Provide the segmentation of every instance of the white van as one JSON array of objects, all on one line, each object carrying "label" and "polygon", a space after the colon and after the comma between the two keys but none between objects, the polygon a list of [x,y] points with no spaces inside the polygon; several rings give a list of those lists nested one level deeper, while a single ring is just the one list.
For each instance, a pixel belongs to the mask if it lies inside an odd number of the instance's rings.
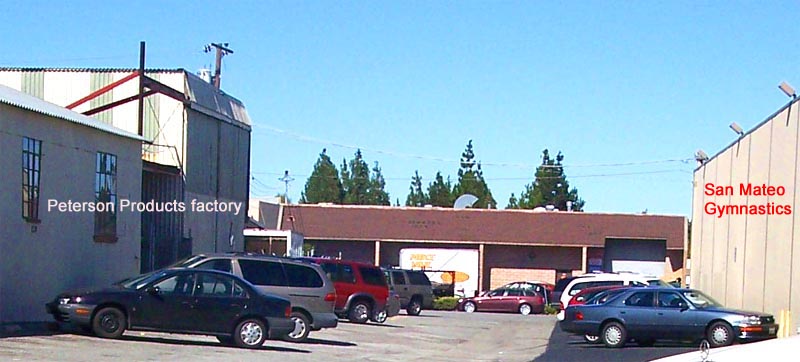
[{"label": "white van", "polygon": [[564,320],[564,310],[573,296],[577,294],[582,290],[588,288],[602,286],[620,286],[625,285],[646,287],[650,285],[648,278],[634,273],[600,273],[596,274],[587,274],[576,277],[569,282],[563,291],[560,296],[560,310],[557,315],[558,320]]}]

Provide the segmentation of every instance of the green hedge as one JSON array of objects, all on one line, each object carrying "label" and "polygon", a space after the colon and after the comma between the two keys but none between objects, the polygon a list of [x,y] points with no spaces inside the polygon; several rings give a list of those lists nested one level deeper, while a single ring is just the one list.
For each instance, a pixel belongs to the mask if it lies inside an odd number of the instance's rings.
[{"label": "green hedge", "polygon": [[442,297],[434,299],[433,304],[433,310],[455,310],[458,302],[459,298],[455,297]]}]

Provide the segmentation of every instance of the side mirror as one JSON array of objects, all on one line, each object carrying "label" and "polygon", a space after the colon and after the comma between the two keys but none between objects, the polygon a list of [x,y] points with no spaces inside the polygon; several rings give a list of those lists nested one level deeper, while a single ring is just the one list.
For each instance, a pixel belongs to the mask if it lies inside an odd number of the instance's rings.
[{"label": "side mirror", "polygon": [[151,286],[146,289],[146,292],[151,295],[158,295],[160,292],[160,288],[156,286]]}]

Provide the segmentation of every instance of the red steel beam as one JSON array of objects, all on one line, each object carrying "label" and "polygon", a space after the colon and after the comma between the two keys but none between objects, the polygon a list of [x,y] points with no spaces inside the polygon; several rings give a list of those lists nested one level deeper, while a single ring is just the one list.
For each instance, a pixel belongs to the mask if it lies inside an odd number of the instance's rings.
[{"label": "red steel beam", "polygon": [[[129,102],[139,99],[139,95],[135,95],[113,102],[107,104],[90,110],[83,113],[85,115],[90,116]],[[142,96],[143,98],[157,93],[157,90],[151,90],[144,92]]]},{"label": "red steel beam", "polygon": [[135,78],[140,74],[136,71],[130,74],[119,80],[111,83],[91,93],[85,97],[65,107],[68,109],[72,109],[86,102],[91,100],[112,89],[130,80]]}]

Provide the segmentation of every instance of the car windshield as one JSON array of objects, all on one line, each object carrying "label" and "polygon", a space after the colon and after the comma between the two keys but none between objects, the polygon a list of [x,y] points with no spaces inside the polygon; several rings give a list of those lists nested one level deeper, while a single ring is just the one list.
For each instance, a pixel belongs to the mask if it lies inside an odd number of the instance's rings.
[{"label": "car windshield", "polygon": [[162,270],[158,270],[152,272],[140,275],[136,277],[128,279],[119,284],[124,288],[129,289],[134,289],[138,290],[152,281],[161,277],[166,273]]},{"label": "car windshield", "polygon": [[196,255],[195,256],[191,256],[183,259],[169,266],[168,267],[168,268],[173,267],[186,267],[196,262],[205,258],[204,256]]},{"label": "car windshield", "polygon": [[688,290],[681,293],[686,297],[686,298],[692,302],[695,306],[699,308],[714,307],[721,307],[722,305],[710,297],[706,295],[701,292],[692,290]]},{"label": "car windshield", "polygon": [[613,289],[605,290],[595,294],[591,298],[587,298],[586,304],[602,304],[606,302],[615,296],[620,294],[626,290],[626,288],[615,288]]}]

